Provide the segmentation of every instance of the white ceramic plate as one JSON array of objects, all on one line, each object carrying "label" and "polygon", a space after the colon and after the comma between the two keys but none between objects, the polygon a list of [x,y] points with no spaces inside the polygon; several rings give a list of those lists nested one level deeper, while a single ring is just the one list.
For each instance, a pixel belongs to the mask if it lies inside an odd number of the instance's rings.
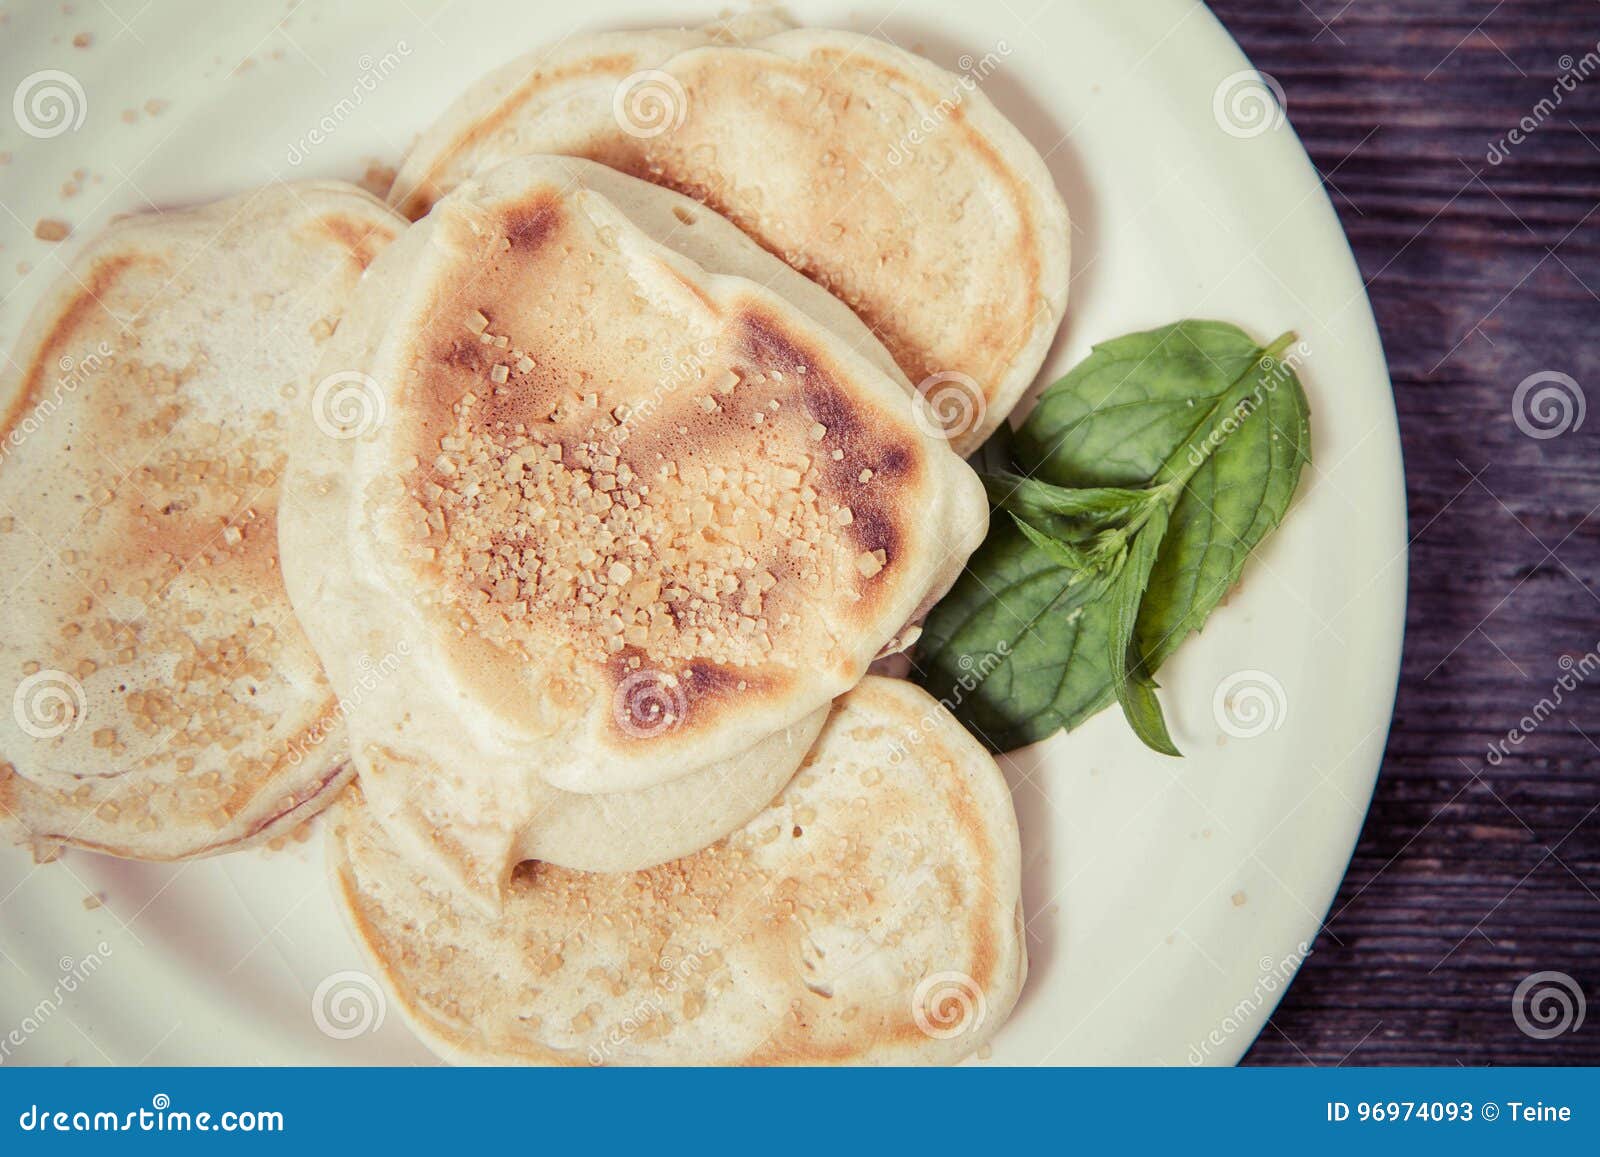
[{"label": "white ceramic plate", "polygon": [[[1240,51],[1202,5],[1185,0],[880,4],[793,4],[800,20],[878,33],[952,68],[988,73],[982,87],[1045,154],[1075,218],[1070,314],[1041,380],[1057,377],[1098,340],[1190,315],[1237,321],[1263,339],[1294,327],[1312,348],[1302,374],[1313,404],[1316,461],[1292,517],[1248,568],[1242,589],[1163,671],[1164,700],[1184,761],[1147,754],[1114,712],[1008,760],[1022,826],[1031,973],[1021,1004],[993,1047],[992,1063],[1225,1063],[1238,1059],[1272,1010],[1333,897],[1366,810],[1392,707],[1402,630],[1406,556],[1403,478],[1392,396],[1365,291],[1329,201],[1290,127],[1278,125]],[[6,348],[67,249],[32,239],[37,219],[66,218],[84,236],[117,212],[189,204],[291,176],[360,176],[370,158],[394,164],[409,141],[471,79],[509,56],[577,30],[697,22],[715,15],[713,4],[654,10],[642,3],[527,4],[509,0],[374,0],[278,7],[177,0],[13,6],[0,34],[0,77],[6,98],[40,69],[67,72],[76,128],[39,140],[1,108],[0,335]],[[325,980],[362,964],[322,884],[320,836],[305,846],[176,866],[138,865],[78,852],[38,869],[19,851],[0,849],[0,1063],[402,1063],[428,1060],[396,1016],[355,1015],[350,1036],[312,1006],[335,1003]],[[80,168],[82,191],[63,201],[60,187]]]}]

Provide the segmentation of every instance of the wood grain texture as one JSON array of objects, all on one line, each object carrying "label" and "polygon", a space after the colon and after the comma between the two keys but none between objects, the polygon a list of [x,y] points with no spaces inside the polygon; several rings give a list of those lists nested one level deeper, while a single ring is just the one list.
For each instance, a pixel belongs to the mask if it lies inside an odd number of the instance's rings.
[{"label": "wood grain texture", "polygon": [[[1406,641],[1398,706],[1373,807],[1317,948],[1245,1061],[1256,1064],[1600,1064],[1600,667],[1589,669],[1600,640],[1600,412],[1556,437],[1532,438],[1515,421],[1517,385],[1543,370],[1570,376],[1586,406],[1600,397],[1600,8],[1581,0],[1215,0],[1212,6],[1257,66],[1283,86],[1289,117],[1326,181],[1368,284],[1391,366],[1406,460],[1412,546]],[[1513,994],[1524,977],[1548,969],[1573,976],[1590,1006],[1583,1027],[1543,1041],[1522,1032],[1513,1016]],[[1487,753],[1544,699],[1552,710],[1496,764]],[[1525,117],[1533,127],[1520,144],[1504,140]],[[1551,696],[1563,674],[1578,686]]]}]

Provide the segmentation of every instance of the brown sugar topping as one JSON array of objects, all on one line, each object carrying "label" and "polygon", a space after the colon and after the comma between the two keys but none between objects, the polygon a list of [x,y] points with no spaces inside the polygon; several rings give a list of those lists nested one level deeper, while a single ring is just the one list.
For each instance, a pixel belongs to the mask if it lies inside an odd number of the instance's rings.
[{"label": "brown sugar topping", "polygon": [[[864,486],[864,476],[906,477],[907,452],[883,433],[777,319],[726,312],[685,341],[689,324],[644,301],[612,231],[545,205],[533,230],[517,210],[506,210],[508,237],[483,237],[484,263],[440,291],[442,320],[416,367],[417,388],[433,408],[421,425],[404,510],[414,559],[441,577],[460,630],[529,654],[564,645],[582,662],[677,669],[696,663],[739,668],[800,665],[839,625],[839,611],[862,601],[897,549],[892,491]],[[869,572],[857,560],[864,552],[875,561]]]},{"label": "brown sugar topping", "polygon": [[[715,461],[700,453],[629,455],[616,418],[571,399],[581,433],[564,423],[565,441],[542,441],[555,431],[483,428],[475,396],[466,396],[416,497],[420,527],[477,628],[495,637],[516,638],[532,619],[556,623],[592,660],[603,661],[631,647],[660,662],[707,659],[720,664],[757,665],[776,659],[808,612],[796,586],[813,595],[854,596],[847,569],[855,551],[839,532],[851,522],[849,508],[822,495],[817,468],[792,435],[775,425],[738,460]],[[692,414],[707,413],[696,400]]]},{"label": "brown sugar topping", "polygon": [[[98,360],[82,386],[102,400],[99,422],[85,433],[75,470],[88,504],[74,547],[59,552],[63,575],[59,637],[24,668],[66,670],[84,683],[91,703],[115,695],[117,714],[94,713],[103,725],[84,730],[89,742],[118,772],[55,794],[94,811],[99,820],[145,834],[159,829],[162,817],[197,819],[222,828],[250,802],[258,784],[283,768],[287,753],[272,738],[281,705],[255,693],[273,683],[284,630],[276,608],[286,604],[277,570],[275,506],[285,456],[271,415],[225,429],[193,412],[182,387],[204,362],[178,368],[116,354]],[[155,448],[129,470],[119,460],[130,446]],[[98,543],[115,543],[115,556]]]}]

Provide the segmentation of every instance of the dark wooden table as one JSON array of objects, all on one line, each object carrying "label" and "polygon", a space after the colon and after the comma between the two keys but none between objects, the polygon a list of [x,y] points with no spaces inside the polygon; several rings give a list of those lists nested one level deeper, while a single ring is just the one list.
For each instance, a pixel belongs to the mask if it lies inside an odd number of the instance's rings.
[{"label": "dark wooden table", "polygon": [[[1575,424],[1577,401],[1600,408],[1600,5],[1586,0],[1217,0],[1211,5],[1257,66],[1282,85],[1290,118],[1327,183],[1369,287],[1389,359],[1404,445],[1412,537],[1407,632],[1398,705],[1372,810],[1316,950],[1245,1061],[1258,1064],[1600,1064],[1600,519],[1600,411]],[[1583,1026],[1544,1040],[1524,1033],[1512,1012],[1518,983],[1542,970],[1571,976],[1590,1006]],[[1568,415],[1533,400],[1553,388],[1575,405]],[[1529,714],[1536,726],[1517,743],[1506,737]]]}]

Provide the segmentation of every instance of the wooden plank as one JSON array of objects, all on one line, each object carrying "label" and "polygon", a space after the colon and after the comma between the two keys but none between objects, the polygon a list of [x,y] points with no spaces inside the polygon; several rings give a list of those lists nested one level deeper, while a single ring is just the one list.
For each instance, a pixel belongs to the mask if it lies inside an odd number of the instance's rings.
[{"label": "wooden plank", "polygon": [[[1578,83],[1546,114],[1534,109],[1600,40],[1594,6],[1571,0],[1215,0],[1212,6],[1257,65],[1283,85],[1290,119],[1325,176],[1369,287],[1391,365],[1406,457],[1413,548],[1402,691],[1376,797],[1329,927],[1268,1028],[1245,1059],[1254,1064],[1600,1064],[1600,674],[1570,693],[1548,719],[1495,766],[1485,755],[1565,674],[1562,665],[1600,647],[1600,641],[1600,412],[1558,438],[1531,439],[1512,418],[1516,385],[1539,370],[1568,373],[1600,408],[1600,72]],[[1584,1028],[1548,1041],[1526,1036],[1511,1014],[1517,983],[1542,969],[1575,976],[1591,1006]],[[1498,164],[1488,155],[1524,116],[1538,123]]]}]

